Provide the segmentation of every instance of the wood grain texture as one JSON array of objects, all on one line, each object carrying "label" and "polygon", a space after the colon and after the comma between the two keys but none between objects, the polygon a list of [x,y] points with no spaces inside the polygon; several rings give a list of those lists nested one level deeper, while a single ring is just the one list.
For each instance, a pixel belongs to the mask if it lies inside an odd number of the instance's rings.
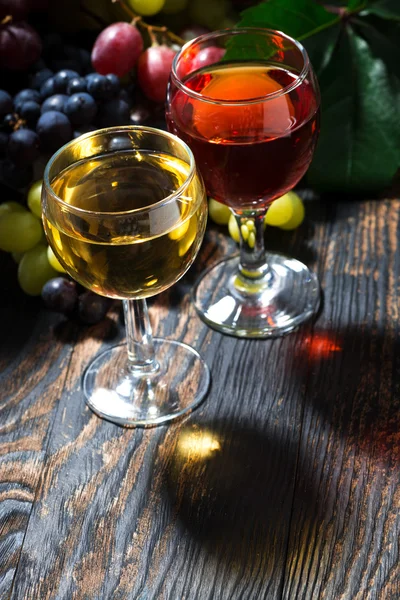
[{"label": "wood grain texture", "polygon": [[[78,340],[70,362],[63,396],[55,419],[39,489],[28,527],[11,598],[71,599],[92,598],[228,598],[281,597],[301,419],[301,386],[289,387],[285,370],[275,368],[284,362],[288,371],[294,371],[293,356],[305,332],[274,342],[255,342],[228,338],[210,330],[199,321],[190,303],[188,293],[195,275],[193,271],[167,295],[161,295],[150,308],[153,325],[158,334],[191,343],[203,353],[213,372],[213,384],[207,400],[194,414],[177,424],[149,430],[125,430],[99,419],[84,407],[79,378],[90,357],[100,350],[101,343],[87,338]],[[212,231],[196,267],[216,259],[221,252],[221,235]]]},{"label": "wood grain texture", "polygon": [[[150,314],[156,335],[185,341],[200,350],[210,367],[213,380],[208,398],[192,415],[166,427],[130,431],[98,419],[84,406],[80,376],[91,358],[103,349],[124,339],[123,326],[117,309],[103,325],[76,331],[68,325],[56,327],[56,336],[45,330],[47,314],[32,319],[32,332],[21,340],[22,355],[8,357],[10,364],[28,363],[39,349],[38,367],[48,365],[49,373],[39,378],[34,369],[26,387],[18,393],[14,373],[4,373],[4,380],[12,382],[9,411],[2,422],[15,428],[14,437],[5,438],[0,464],[18,457],[24,469],[35,459],[34,477],[30,471],[26,515],[14,521],[12,504],[0,504],[7,521],[20,532],[14,555],[6,548],[10,567],[1,571],[9,574],[0,597],[15,600],[153,600],[205,600],[390,599],[399,597],[399,552],[400,364],[398,320],[400,261],[399,201],[310,205],[311,220],[294,234],[269,230],[268,245],[297,257],[318,269],[324,289],[324,302],[318,321],[280,340],[238,340],[216,333],[198,321],[188,295],[198,270],[235,248],[218,229],[210,229],[196,265],[180,283],[151,303]],[[28,430],[24,417],[28,410],[36,411]],[[46,401],[41,405],[35,385],[44,388]]]},{"label": "wood grain texture", "polygon": [[[400,597],[399,537],[400,527],[400,336],[399,311],[400,251],[400,202],[392,201],[342,205],[338,206],[330,227],[325,228],[326,261],[322,269],[322,280],[325,296],[324,310],[314,329],[314,334],[303,350],[309,357],[309,375],[306,389],[295,496],[283,596],[287,599],[316,598],[333,600],[370,599],[394,600]],[[318,492],[311,503],[305,503],[300,495],[310,485]]]},{"label": "wood grain texture", "polygon": [[43,464],[54,415],[63,386],[73,345],[59,342],[54,338],[54,329],[60,321],[60,317],[41,311],[40,304],[31,299],[24,298],[13,284],[15,273],[10,263],[3,259],[2,264],[4,281],[11,282],[10,286],[1,295],[1,309],[2,319],[0,357],[0,598],[8,598],[12,585]]}]

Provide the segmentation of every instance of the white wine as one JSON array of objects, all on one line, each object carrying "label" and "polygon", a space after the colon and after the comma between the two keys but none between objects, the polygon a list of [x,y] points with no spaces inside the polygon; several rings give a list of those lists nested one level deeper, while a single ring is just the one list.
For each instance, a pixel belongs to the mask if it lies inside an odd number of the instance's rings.
[{"label": "white wine", "polygon": [[59,261],[71,277],[86,287],[105,296],[124,299],[149,297],[163,291],[179,279],[191,265],[197,253],[203,237],[206,223],[207,204],[202,182],[195,173],[186,186],[190,171],[190,164],[169,154],[157,151],[129,150],[83,159],[62,171],[51,182],[52,190],[63,202],[57,202],[45,197],[43,201],[44,224],[47,237]]}]

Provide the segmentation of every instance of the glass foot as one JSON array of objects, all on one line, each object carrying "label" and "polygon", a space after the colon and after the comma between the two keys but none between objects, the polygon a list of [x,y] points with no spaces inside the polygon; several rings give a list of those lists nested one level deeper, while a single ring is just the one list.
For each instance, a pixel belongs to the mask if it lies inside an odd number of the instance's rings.
[{"label": "glass foot", "polygon": [[209,369],[198,353],[192,348],[184,343],[156,338],[153,341],[158,368],[154,371],[132,370],[128,368],[127,348],[126,344],[113,347],[97,356],[89,366],[83,376],[83,388],[87,404],[97,415],[112,422],[130,427],[159,425],[177,418],[194,409],[206,395],[210,381]]},{"label": "glass foot", "polygon": [[248,280],[244,283],[238,276],[239,256],[224,259],[207,270],[197,281],[193,290],[194,305],[200,317],[209,325],[217,330],[237,337],[258,338],[277,337],[290,332],[317,312],[320,300],[320,289],[317,277],[302,263],[295,259],[278,254],[266,253],[266,260],[269,268],[262,280]]}]

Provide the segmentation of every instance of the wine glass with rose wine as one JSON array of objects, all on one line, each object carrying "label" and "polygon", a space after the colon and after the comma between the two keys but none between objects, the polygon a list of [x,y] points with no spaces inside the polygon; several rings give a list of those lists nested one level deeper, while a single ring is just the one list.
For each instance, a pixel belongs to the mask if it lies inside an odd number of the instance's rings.
[{"label": "wine glass with rose wine", "polygon": [[88,133],[67,144],[52,157],[46,168],[42,196],[43,219],[46,235],[55,254],[69,275],[87,288],[107,297],[123,299],[127,343],[105,351],[91,362],[84,373],[83,388],[88,406],[101,417],[126,426],[157,425],[176,418],[194,408],[203,399],[209,384],[209,370],[195,349],[181,342],[152,337],[146,299],[167,289],[185,273],[195,259],[205,232],[207,209],[204,185],[197,172],[192,153],[186,144],[171,134],[151,128],[127,126],[110,128]]},{"label": "wine glass with rose wine", "polygon": [[265,337],[282,335],[292,330],[315,313],[319,305],[320,291],[317,277],[301,261],[276,253],[264,252],[264,218],[271,202],[291,190],[306,172],[311,161],[319,132],[319,88],[308,57],[302,45],[281,32],[266,29],[250,28],[218,31],[201,36],[186,44],[175,58],[169,84],[166,115],[169,129],[187,143],[192,150],[210,196],[230,207],[234,214],[241,234],[240,255],[226,258],[205,272],[194,287],[193,296],[196,309],[205,322],[222,332],[241,337]]}]

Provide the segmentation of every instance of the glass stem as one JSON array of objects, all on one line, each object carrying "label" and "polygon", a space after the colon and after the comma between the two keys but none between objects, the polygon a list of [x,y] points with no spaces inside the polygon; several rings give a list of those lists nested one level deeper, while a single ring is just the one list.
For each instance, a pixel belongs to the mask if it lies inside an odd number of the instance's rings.
[{"label": "glass stem", "polygon": [[159,365],[156,360],[155,356],[151,325],[150,323],[146,300],[144,299],[136,300],[123,300],[124,316],[126,331],[129,369],[133,371],[139,371],[147,374],[155,372],[159,369]]},{"label": "glass stem", "polygon": [[240,234],[240,259],[239,268],[240,276],[245,280],[257,280],[265,277],[269,270],[265,255],[264,234],[264,219],[266,211],[258,212],[260,211],[241,214],[234,213]]}]

